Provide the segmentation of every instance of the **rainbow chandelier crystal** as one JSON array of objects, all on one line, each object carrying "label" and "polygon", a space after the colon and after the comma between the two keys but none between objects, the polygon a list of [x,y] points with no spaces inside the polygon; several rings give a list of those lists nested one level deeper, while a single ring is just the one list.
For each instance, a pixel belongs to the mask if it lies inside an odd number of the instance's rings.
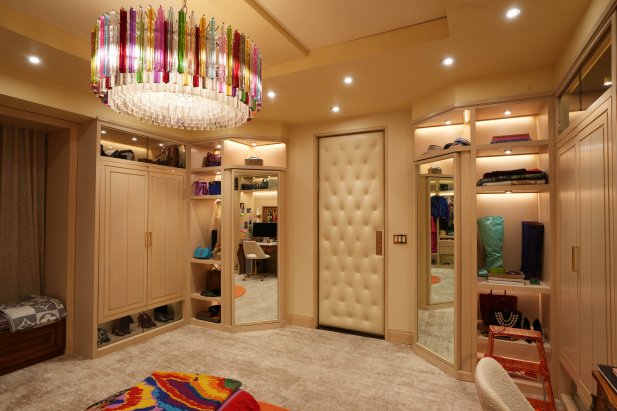
[{"label": "rainbow chandelier crystal", "polygon": [[217,27],[213,17],[208,21],[203,15],[197,23],[193,11],[188,16],[185,2],[175,19],[172,7],[166,14],[161,6],[156,12],[152,7],[109,12],[99,17],[92,31],[91,80],[93,90],[103,102],[117,112],[154,124],[176,128],[208,130],[236,127],[251,119],[261,108],[262,95],[261,74],[261,54],[259,48],[245,35],[233,30],[231,26],[223,24]]}]

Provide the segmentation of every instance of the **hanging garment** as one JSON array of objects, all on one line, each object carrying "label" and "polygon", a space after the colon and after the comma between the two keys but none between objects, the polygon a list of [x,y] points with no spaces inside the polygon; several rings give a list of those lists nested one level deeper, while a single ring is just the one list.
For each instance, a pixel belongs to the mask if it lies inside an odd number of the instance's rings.
[{"label": "hanging garment", "polygon": [[430,200],[431,206],[431,217],[440,217],[449,220],[450,216],[448,201],[446,198],[438,195],[433,195]]},{"label": "hanging garment", "polygon": [[437,253],[437,226],[435,220],[435,218],[431,218],[431,253]]}]

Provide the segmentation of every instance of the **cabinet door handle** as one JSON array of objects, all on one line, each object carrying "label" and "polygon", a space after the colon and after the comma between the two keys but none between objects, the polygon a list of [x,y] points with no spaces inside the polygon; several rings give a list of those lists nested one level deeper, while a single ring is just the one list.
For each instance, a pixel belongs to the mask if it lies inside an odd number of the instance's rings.
[{"label": "cabinet door handle", "polygon": [[148,242],[149,244],[147,245],[152,246],[152,232],[148,232]]},{"label": "cabinet door handle", "polygon": [[579,260],[578,255],[578,251],[579,247],[577,246],[572,246],[571,249],[571,270],[574,272],[579,272],[578,261]]},{"label": "cabinet door handle", "polygon": [[149,246],[149,232],[145,232],[144,234],[145,234],[144,240],[146,248],[147,247]]},{"label": "cabinet door handle", "polygon": [[376,233],[376,255],[381,256],[383,255],[383,234],[382,230],[377,230]]}]

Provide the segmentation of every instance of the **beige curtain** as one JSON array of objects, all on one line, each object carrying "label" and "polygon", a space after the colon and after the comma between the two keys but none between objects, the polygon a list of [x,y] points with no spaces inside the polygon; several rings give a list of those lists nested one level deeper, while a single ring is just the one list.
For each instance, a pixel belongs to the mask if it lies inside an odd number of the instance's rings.
[{"label": "beige curtain", "polygon": [[11,302],[31,293],[40,294],[43,287],[44,261],[46,158],[46,148],[47,138],[46,133],[0,124],[0,303]]}]

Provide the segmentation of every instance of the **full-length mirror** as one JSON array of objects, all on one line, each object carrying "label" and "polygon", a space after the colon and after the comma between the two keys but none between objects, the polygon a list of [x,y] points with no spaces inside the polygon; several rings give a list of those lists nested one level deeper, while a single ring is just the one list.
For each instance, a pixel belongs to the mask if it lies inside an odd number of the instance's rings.
[{"label": "full-length mirror", "polygon": [[275,172],[250,170],[235,170],[233,174],[234,188],[234,243],[237,247],[234,251],[233,292],[234,324],[241,324],[277,321],[279,317],[279,254],[278,250],[279,230],[279,173]]},{"label": "full-length mirror", "polygon": [[418,344],[438,355],[449,362],[454,364],[455,318],[455,229],[454,219],[455,213],[455,180],[453,176],[454,159],[450,158],[418,166],[419,174],[417,197],[418,201],[418,303],[417,336]]}]

